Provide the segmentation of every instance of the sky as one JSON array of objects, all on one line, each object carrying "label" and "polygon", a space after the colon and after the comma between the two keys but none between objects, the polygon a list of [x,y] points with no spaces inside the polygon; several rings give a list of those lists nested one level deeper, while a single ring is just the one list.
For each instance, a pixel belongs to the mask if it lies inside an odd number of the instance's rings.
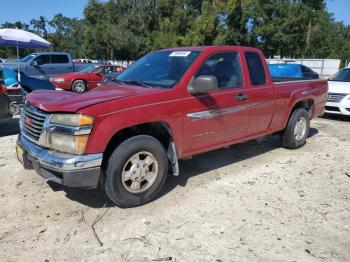
[{"label": "sky", "polygon": [[[19,21],[29,23],[32,18],[39,18],[41,15],[51,20],[55,14],[61,12],[65,16],[71,18],[77,17],[82,19],[84,7],[87,4],[88,0],[0,0],[0,24],[7,22],[14,22]],[[329,12],[333,13],[336,20],[339,21],[343,21],[345,24],[350,25],[350,0],[327,0],[327,8]]]}]

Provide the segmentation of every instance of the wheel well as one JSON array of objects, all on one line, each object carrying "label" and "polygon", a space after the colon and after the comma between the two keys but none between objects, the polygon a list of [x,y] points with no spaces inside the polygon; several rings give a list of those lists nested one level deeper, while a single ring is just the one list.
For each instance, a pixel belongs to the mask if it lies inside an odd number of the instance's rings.
[{"label": "wheel well", "polygon": [[299,102],[295,104],[293,108],[291,113],[293,113],[295,109],[299,108],[303,108],[307,110],[311,119],[312,116],[314,103],[315,102],[311,99],[306,100],[300,101]]},{"label": "wheel well", "polygon": [[28,93],[32,92],[32,91],[29,87],[25,86],[21,86],[25,92],[26,91]]},{"label": "wheel well", "polygon": [[172,139],[171,130],[168,124],[164,122],[152,122],[150,123],[146,123],[126,128],[119,131],[111,138],[108,144],[104,153],[102,164],[103,168],[106,168],[109,157],[117,146],[127,139],[137,135],[149,135],[159,140],[166,150],[167,150],[170,144]]}]

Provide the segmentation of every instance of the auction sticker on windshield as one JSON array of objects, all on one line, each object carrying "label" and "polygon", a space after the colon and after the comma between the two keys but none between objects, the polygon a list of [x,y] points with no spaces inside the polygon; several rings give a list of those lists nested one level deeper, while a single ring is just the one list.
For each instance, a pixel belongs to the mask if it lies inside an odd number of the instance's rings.
[{"label": "auction sticker on windshield", "polygon": [[186,57],[192,52],[190,51],[176,51],[172,52],[169,56],[174,57]]}]

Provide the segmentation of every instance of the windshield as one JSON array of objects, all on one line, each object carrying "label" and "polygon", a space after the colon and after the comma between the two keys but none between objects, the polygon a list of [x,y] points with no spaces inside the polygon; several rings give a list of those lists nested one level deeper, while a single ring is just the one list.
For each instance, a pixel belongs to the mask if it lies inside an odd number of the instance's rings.
[{"label": "windshield", "polygon": [[186,71],[198,56],[201,51],[159,51],[148,54],[141,58],[134,64],[118,76],[116,79],[126,83],[141,83],[145,86],[150,87],[154,86],[156,87],[171,88],[178,82]]},{"label": "windshield", "polygon": [[85,67],[84,68],[79,71],[85,73],[90,73],[97,69],[99,66],[93,65]]},{"label": "windshield", "polygon": [[350,82],[350,68],[345,68],[347,69],[343,69],[339,71],[334,75],[330,78],[328,79],[331,81],[337,81]]},{"label": "windshield", "polygon": [[30,54],[26,56],[20,59],[19,58],[19,62],[27,62],[31,59],[37,55],[35,54]]}]

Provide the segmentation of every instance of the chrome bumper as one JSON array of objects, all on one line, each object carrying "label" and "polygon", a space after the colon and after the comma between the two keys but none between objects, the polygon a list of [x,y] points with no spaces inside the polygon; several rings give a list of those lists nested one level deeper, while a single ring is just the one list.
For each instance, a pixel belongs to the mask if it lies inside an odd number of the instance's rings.
[{"label": "chrome bumper", "polygon": [[61,184],[73,187],[93,188],[97,186],[99,178],[103,154],[101,153],[96,154],[76,155],[60,153],[50,149],[46,149],[39,146],[30,141],[23,136],[19,135],[17,143],[24,151],[24,167],[27,169],[35,169],[36,172],[43,177]]}]

